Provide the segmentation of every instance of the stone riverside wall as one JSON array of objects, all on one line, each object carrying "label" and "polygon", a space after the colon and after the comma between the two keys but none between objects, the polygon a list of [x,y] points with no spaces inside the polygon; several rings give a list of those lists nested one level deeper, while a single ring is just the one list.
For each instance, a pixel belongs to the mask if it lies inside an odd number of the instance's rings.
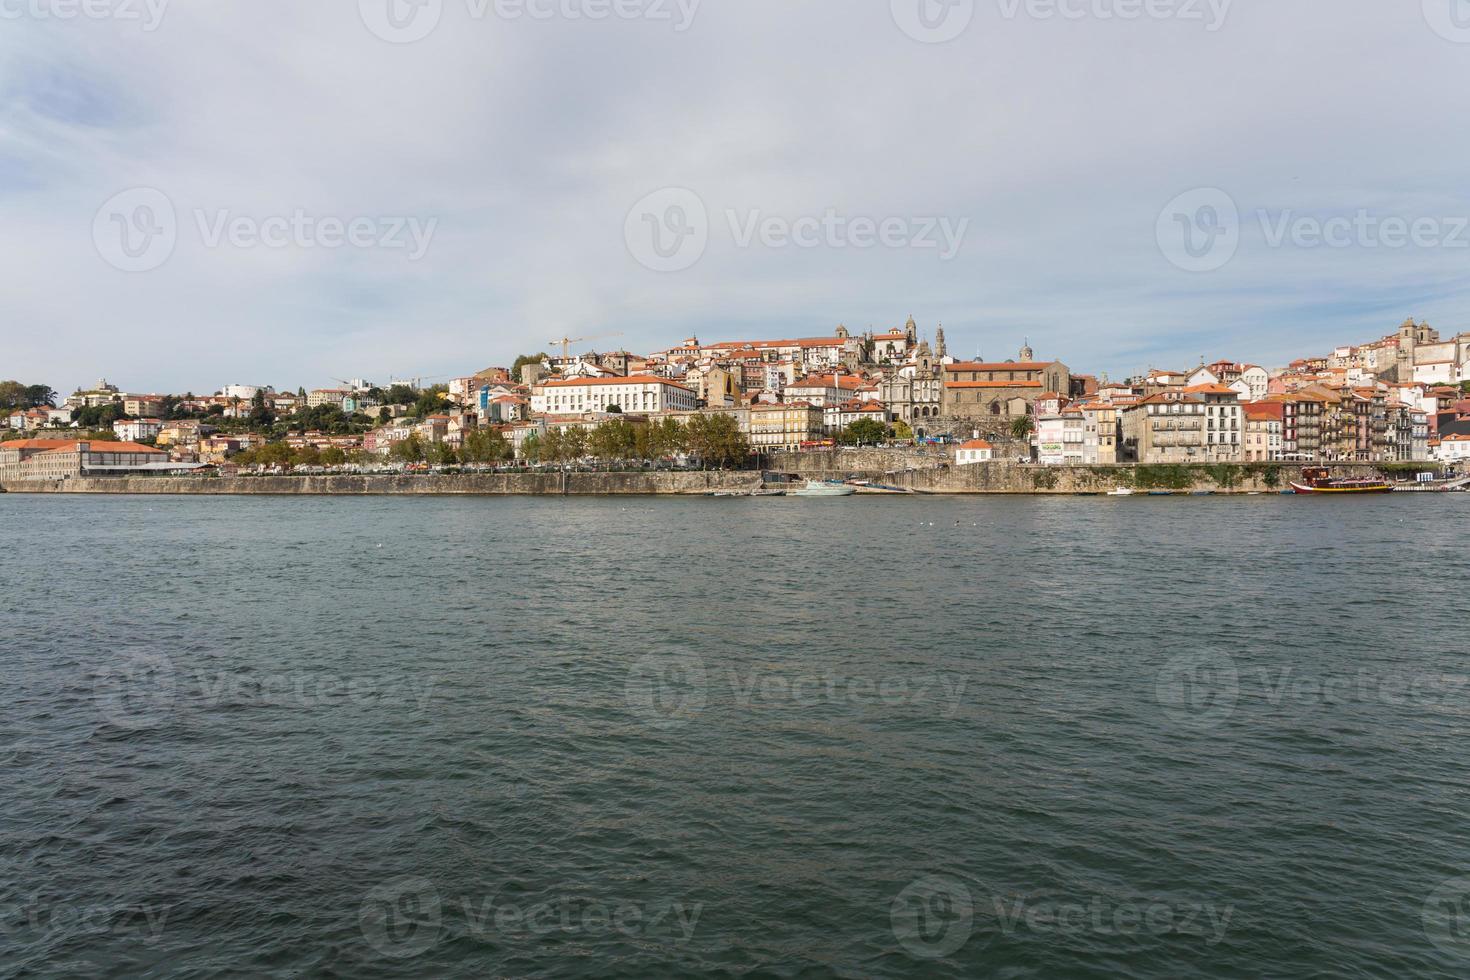
[{"label": "stone riverside wall", "polygon": [[700,494],[723,489],[752,489],[760,485],[759,472],[655,472],[647,473],[568,473],[531,473],[458,475],[344,475],[289,477],[101,477],[51,481],[8,481],[3,485],[6,492],[65,493],[239,495],[247,494],[362,495],[617,495]]},{"label": "stone riverside wall", "polygon": [[[916,491],[934,493],[1067,494],[1101,492],[1124,486],[1142,491],[1159,490],[1234,492],[1269,492],[1288,488],[1289,482],[1300,477],[1301,464],[1242,464],[1043,466],[1002,461],[960,467],[950,465],[948,455],[856,449],[835,450],[772,456],[769,468],[803,478],[859,478]],[[1380,477],[1384,474],[1371,464],[1326,464],[1335,477]]]},{"label": "stone riverside wall", "polygon": [[[1152,490],[1239,492],[1284,490],[1301,472],[1298,464],[1143,465],[1047,467],[1001,462],[954,468],[936,458],[905,454],[874,456],[874,450],[843,450],[772,458],[767,469],[796,478],[859,478],[927,494],[1066,494],[1103,492],[1118,487]],[[2,488],[10,492],[151,494],[462,495],[699,495],[715,490],[753,489],[761,484],[760,472],[736,472],[580,473],[534,473],[463,475],[260,477],[103,477],[54,481],[8,481]],[[1383,475],[1371,464],[1337,464],[1329,467],[1337,477],[1371,477]]]}]

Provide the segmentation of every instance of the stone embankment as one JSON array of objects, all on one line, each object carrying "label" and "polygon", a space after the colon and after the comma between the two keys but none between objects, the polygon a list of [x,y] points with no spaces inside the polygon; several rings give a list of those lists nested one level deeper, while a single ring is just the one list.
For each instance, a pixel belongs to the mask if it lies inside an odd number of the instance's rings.
[{"label": "stone embankment", "polygon": [[[1242,464],[1043,466],[1004,461],[957,467],[943,450],[840,449],[800,454],[777,454],[766,461],[766,473],[774,479],[859,479],[925,494],[1059,494],[1102,493],[1123,486],[1140,492],[1155,491],[1238,493],[1281,491],[1300,475],[1299,464]],[[351,475],[252,477],[103,477],[48,481],[7,481],[2,489],[17,492],[232,495],[237,494],[372,495],[698,495],[723,490],[752,490],[762,485],[761,471],[730,472],[530,473],[442,475]],[[1372,464],[1332,464],[1335,477],[1381,477],[1385,474]]]},{"label": "stone embankment", "polygon": [[[1002,460],[967,466],[953,466],[949,455],[940,451],[893,451],[866,449],[840,449],[774,456],[769,464],[770,469],[802,478],[831,479],[861,479],[918,492],[936,493],[1043,494],[1103,493],[1116,488],[1130,488],[1140,492],[1156,490],[1229,493],[1273,492],[1288,489],[1291,480],[1300,478],[1301,465],[1282,463],[1042,466]],[[1371,464],[1327,464],[1335,477],[1381,477],[1385,474]]]},{"label": "stone embankment", "polygon": [[704,494],[716,490],[753,489],[761,485],[760,473],[751,471],[723,472],[589,473],[575,472],[439,475],[347,475],[227,477],[102,477],[49,481],[10,481],[4,487],[11,492],[102,493],[125,494],[269,495],[655,495]]}]

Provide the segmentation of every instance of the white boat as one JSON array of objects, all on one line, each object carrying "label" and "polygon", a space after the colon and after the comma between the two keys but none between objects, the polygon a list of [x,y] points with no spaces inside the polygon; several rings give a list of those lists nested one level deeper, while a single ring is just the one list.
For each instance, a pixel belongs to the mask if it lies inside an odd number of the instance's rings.
[{"label": "white boat", "polygon": [[791,495],[799,497],[845,497],[857,493],[857,488],[846,484],[837,482],[809,480],[805,488],[797,491]]},{"label": "white boat", "polygon": [[1128,488],[1115,488],[1115,489],[1108,491],[1106,495],[1111,496],[1116,496],[1120,497],[1127,496],[1131,496],[1135,494],[1135,490]]}]

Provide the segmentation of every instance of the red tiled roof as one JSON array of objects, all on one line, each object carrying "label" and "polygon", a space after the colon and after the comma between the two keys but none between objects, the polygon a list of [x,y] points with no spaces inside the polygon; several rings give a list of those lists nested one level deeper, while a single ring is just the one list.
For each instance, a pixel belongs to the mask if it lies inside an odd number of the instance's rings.
[{"label": "red tiled roof", "polygon": [[668,379],[645,375],[626,376],[585,378],[543,382],[541,387],[568,387],[588,385],[594,386],[617,385],[637,385],[656,384],[677,387],[687,391],[692,390],[683,385]]},{"label": "red tiled roof", "polygon": [[1014,381],[947,381],[943,383],[946,388],[962,389],[981,388],[1042,388],[1042,381],[1034,381],[1016,380]]},{"label": "red tiled roof", "polygon": [[1039,371],[1051,366],[1051,362],[956,362],[945,366],[945,370],[950,372],[969,371]]}]

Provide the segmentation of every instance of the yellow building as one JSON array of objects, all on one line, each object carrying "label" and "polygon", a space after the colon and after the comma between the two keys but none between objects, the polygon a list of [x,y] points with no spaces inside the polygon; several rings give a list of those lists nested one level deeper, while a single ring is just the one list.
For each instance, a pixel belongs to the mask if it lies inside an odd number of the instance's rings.
[{"label": "yellow building", "polygon": [[752,404],[750,408],[750,443],[756,452],[799,449],[803,443],[819,441],[825,438],[823,409],[804,401],[786,403],[766,404]]}]

